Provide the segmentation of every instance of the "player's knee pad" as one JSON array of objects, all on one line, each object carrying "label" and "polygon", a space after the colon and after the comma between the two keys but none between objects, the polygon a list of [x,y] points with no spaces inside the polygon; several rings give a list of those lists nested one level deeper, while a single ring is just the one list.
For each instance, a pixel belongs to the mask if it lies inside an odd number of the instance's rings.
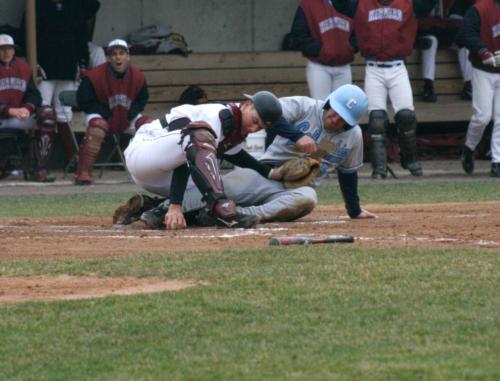
[{"label": "player's knee pad", "polygon": [[396,127],[400,133],[411,133],[415,132],[416,128],[416,113],[412,110],[406,109],[402,109],[396,113],[395,118]]},{"label": "player's knee pad", "polygon": [[372,110],[369,115],[368,132],[371,138],[380,139],[384,139],[389,123],[387,112],[384,110]]},{"label": "player's knee pad", "polygon": [[109,125],[107,121],[105,119],[101,118],[92,118],[89,122],[86,135],[93,137],[93,138],[103,140],[109,130]]},{"label": "player's knee pad", "polygon": [[80,150],[80,156],[90,155],[91,156],[97,156],[100,150],[102,144],[109,129],[109,124],[105,119],[101,118],[92,118],[89,122],[89,124],[84,138],[83,145]]},{"label": "player's knee pad", "polygon": [[55,132],[56,126],[56,115],[54,111],[51,107],[47,106],[41,106],[36,109],[36,113],[37,123],[39,127],[42,131],[51,132]]},{"label": "player's knee pad", "polygon": [[438,44],[438,39],[433,35],[424,35],[426,36],[418,37],[416,43],[417,47],[421,50],[427,50],[437,46]]}]

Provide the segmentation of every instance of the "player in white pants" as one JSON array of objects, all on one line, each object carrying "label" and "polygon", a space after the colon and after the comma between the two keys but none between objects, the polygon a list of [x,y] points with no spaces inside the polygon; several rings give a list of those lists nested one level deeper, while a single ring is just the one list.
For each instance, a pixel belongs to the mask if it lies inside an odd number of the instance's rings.
[{"label": "player in white pants", "polygon": [[292,48],[300,50],[309,61],[306,67],[306,75],[310,96],[319,100],[323,100],[334,90],[345,84],[352,83],[351,63],[354,58],[355,46],[353,34],[352,20],[339,13],[329,1],[319,0],[302,0],[296,11],[291,30],[292,40]]},{"label": "player in white pants", "polygon": [[341,13],[352,18],[360,53],[366,59],[365,82],[365,90],[368,96],[369,123],[368,128],[370,157],[373,169],[372,179],[385,179],[387,175],[387,155],[385,146],[386,134],[389,123],[387,111],[387,97],[391,101],[395,114],[395,124],[398,131],[401,167],[408,169],[413,176],[423,175],[422,167],[417,158],[416,145],[416,115],[414,110],[412,89],[404,61],[412,52],[417,30],[417,19],[426,16],[433,9],[436,0],[331,0],[334,7]]},{"label": "player in white pants", "polygon": [[469,58],[472,64],[472,79],[473,91],[472,96],[473,114],[468,126],[465,144],[461,158],[464,171],[471,175],[474,170],[474,163],[473,154],[482,137],[486,126],[493,118],[493,128],[491,140],[491,176],[500,178],[500,35],[498,31],[500,24],[500,0],[479,0],[468,10],[464,18],[460,35],[463,39],[462,43],[470,51]]}]

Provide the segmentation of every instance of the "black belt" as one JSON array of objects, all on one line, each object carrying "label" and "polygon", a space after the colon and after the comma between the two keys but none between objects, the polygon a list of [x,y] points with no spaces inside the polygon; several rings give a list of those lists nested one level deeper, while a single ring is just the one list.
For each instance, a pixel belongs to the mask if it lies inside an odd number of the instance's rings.
[{"label": "black belt", "polygon": [[391,64],[380,64],[371,62],[367,62],[367,65],[370,66],[382,68],[390,68],[402,65],[402,62]]},{"label": "black belt", "polygon": [[169,124],[166,119],[166,116],[165,115],[161,117],[160,116],[159,120],[162,127],[162,128],[166,128],[170,125]]}]

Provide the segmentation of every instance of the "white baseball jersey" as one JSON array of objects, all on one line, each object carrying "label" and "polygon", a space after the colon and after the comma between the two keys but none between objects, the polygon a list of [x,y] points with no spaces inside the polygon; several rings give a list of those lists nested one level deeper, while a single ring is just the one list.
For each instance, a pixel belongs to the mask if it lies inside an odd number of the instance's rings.
[{"label": "white baseball jersey", "polygon": [[[332,133],[325,130],[323,123],[323,107],[325,102],[302,96],[279,98],[283,109],[283,115],[290,123],[315,140],[319,151],[310,156],[321,161],[320,172],[317,179],[317,184],[328,173],[336,169],[346,172],[354,172],[363,165],[363,142],[361,129],[358,125],[346,131]],[[275,139],[259,160],[278,165],[290,159],[305,155],[296,148],[293,141],[277,135]]]}]

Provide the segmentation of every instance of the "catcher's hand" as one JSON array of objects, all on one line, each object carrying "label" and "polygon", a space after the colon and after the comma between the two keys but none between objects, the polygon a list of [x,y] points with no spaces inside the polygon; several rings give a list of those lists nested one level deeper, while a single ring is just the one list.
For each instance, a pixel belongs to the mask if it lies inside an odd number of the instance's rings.
[{"label": "catcher's hand", "polygon": [[283,181],[286,188],[299,188],[297,187],[312,185],[320,169],[320,162],[310,157],[303,158],[299,158],[290,160],[284,163],[281,168],[283,175]]}]

